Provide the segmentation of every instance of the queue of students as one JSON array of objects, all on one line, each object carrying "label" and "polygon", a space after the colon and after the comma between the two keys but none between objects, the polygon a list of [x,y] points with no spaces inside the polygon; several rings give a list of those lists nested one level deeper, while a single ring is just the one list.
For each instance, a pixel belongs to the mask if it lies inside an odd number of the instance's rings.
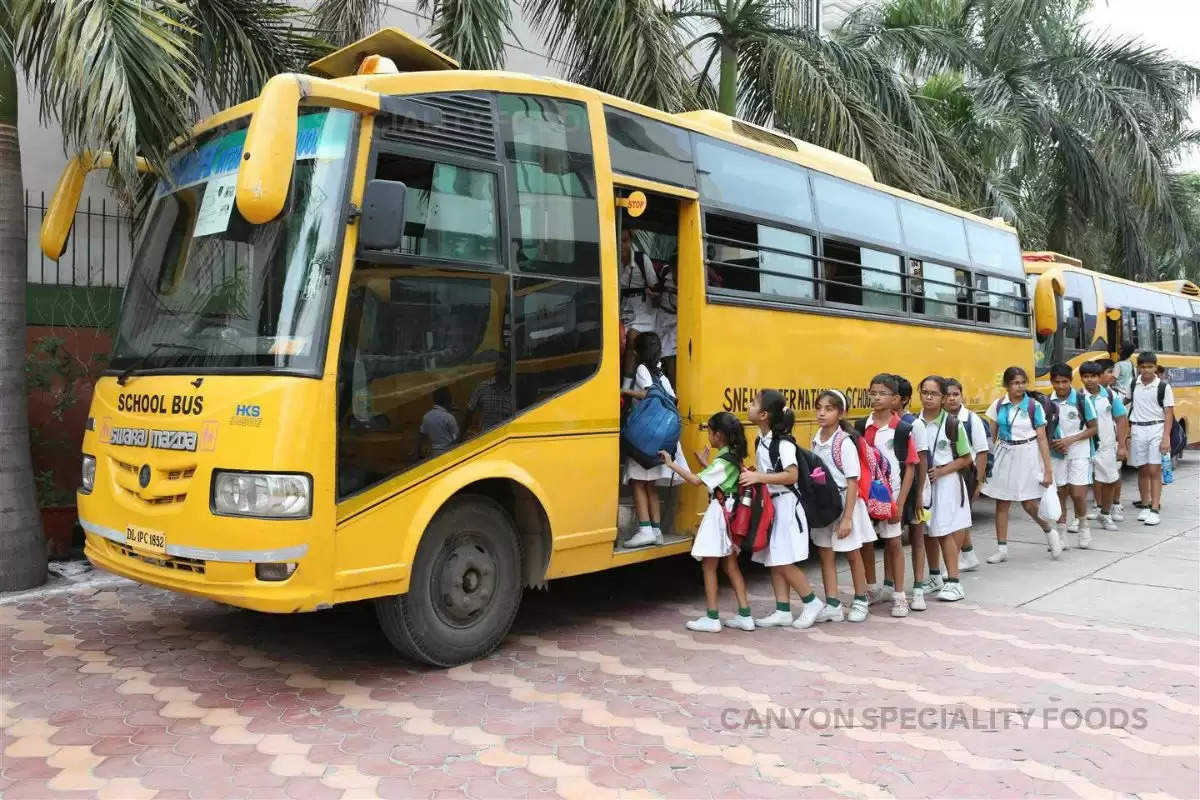
[{"label": "queue of students", "polygon": [[[927,609],[927,595],[949,603],[966,597],[958,573],[980,567],[970,536],[972,502],[982,494],[995,500],[997,549],[986,561],[998,565],[1008,560],[1007,535],[1011,504],[1017,501],[1044,531],[1052,558],[1059,557],[1072,533],[1079,548],[1091,546],[1089,518],[1099,519],[1104,530],[1113,531],[1125,517],[1116,497],[1122,458],[1139,469],[1139,522],[1158,525],[1161,488],[1160,455],[1168,452],[1174,397],[1156,374],[1157,356],[1149,351],[1138,355],[1138,377],[1131,383],[1128,407],[1115,386],[1112,361],[1087,362],[1079,371],[1084,389],[1073,389],[1071,368],[1056,364],[1050,371],[1054,393],[1045,399],[1027,392],[1028,376],[1021,367],[1010,367],[1003,373],[1004,394],[993,402],[982,419],[962,406],[963,386],[958,380],[931,375],[919,382],[920,414],[908,411],[914,388],[904,377],[883,373],[871,379],[869,394],[873,413],[851,425],[846,395],[833,388],[820,393],[815,406],[818,428],[803,459],[792,433],[794,415],[779,391],[763,390],[750,405],[747,419],[759,431],[751,446],[738,419],[725,411],[708,420],[709,446],[695,456],[704,469],[693,474],[680,452],[660,454],[664,465],[645,477],[648,483],[671,474],[709,489],[711,498],[691,551],[702,564],[708,613],[686,625],[697,632],[788,626],[803,629],[819,622],[866,621],[874,603],[890,603],[894,618]],[[776,609],[754,619],[726,518],[739,489],[759,484],[768,486],[775,521],[768,544],[751,559],[770,568]],[[799,463],[810,463],[814,455],[842,495],[842,514],[828,526],[810,527],[798,491]],[[893,504],[888,518],[871,518],[859,488],[860,481],[877,483],[888,476],[887,496]],[[717,567],[723,568],[734,589],[739,614],[719,619]],[[818,597],[798,563],[807,559],[810,542],[819,553],[824,598]],[[1038,502],[1051,485],[1056,486],[1063,512],[1056,521],[1038,518]],[[847,612],[839,596],[837,557],[842,555],[850,569],[853,599]],[[657,516],[638,499],[645,544],[658,541]],[[911,599],[906,591],[901,533],[909,529],[913,573]],[[639,350],[636,386],[657,379],[646,362],[656,348]],[[877,583],[875,547],[882,540],[885,580]],[[1094,515],[1086,511],[1087,487],[1094,487]],[[800,597],[800,613],[792,614],[791,592]],[[753,449],[753,469],[744,467]]]}]

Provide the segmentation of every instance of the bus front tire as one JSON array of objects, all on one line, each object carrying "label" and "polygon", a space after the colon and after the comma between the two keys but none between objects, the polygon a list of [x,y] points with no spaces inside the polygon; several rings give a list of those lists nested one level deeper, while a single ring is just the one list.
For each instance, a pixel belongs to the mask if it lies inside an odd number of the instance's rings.
[{"label": "bus front tire", "polygon": [[421,538],[412,570],[409,590],[406,594],[377,599],[375,606],[380,625],[388,641],[406,657],[438,667],[448,667],[483,658],[497,648],[508,632],[519,608],[522,589],[521,567],[522,563],[521,540],[510,516],[503,507],[488,497],[470,496],[455,501],[435,516]]}]

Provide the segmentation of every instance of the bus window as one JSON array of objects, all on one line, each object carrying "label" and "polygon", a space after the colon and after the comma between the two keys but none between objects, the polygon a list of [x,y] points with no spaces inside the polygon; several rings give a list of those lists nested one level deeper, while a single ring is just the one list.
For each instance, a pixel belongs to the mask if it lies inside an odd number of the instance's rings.
[{"label": "bus window", "polygon": [[1197,353],[1196,326],[1192,319],[1180,317],[1178,320],[1179,330],[1179,350],[1184,353],[1192,354]]},{"label": "bus window", "polygon": [[515,268],[521,272],[598,280],[600,275],[599,237],[594,170],[586,108],[580,103],[539,96],[499,95],[505,151],[515,203],[509,214],[515,248]]},{"label": "bus window", "polygon": [[689,187],[696,186],[689,133],[683,129],[621,110],[605,107],[605,118],[613,172]]},{"label": "bus window", "polygon": [[1079,303],[1079,314],[1080,328],[1077,349],[1082,350],[1090,349],[1091,343],[1095,340],[1098,310],[1095,284],[1092,276],[1072,271],[1065,271],[1063,275],[1066,287],[1066,295]]},{"label": "bus window", "polygon": [[1024,283],[989,275],[976,274],[975,310],[977,321],[994,326],[1022,330],[1028,327],[1028,315],[1027,300],[1024,293]]},{"label": "bus window", "polygon": [[827,238],[823,240],[824,255],[823,264],[826,300],[830,302],[900,311],[904,309],[902,293],[901,256]]},{"label": "bus window", "polygon": [[1178,344],[1175,327],[1175,322],[1174,318],[1163,315],[1157,316],[1156,337],[1156,349],[1161,352],[1176,352],[1178,349]]},{"label": "bus window", "polygon": [[1139,311],[1135,312],[1136,327],[1137,333],[1137,342],[1136,346],[1140,349],[1145,350],[1153,349],[1156,345],[1156,338],[1155,334],[1152,314],[1147,311]]},{"label": "bus window", "polygon": [[600,284],[529,278],[518,278],[514,284],[514,335],[517,363],[517,411],[523,410],[587,379],[598,369],[601,360],[603,321]]},{"label": "bus window", "polygon": [[900,248],[901,240],[896,200],[889,195],[820,173],[812,173],[812,180],[821,230],[840,232],[851,237]]},{"label": "bus window", "polygon": [[722,206],[752,214],[786,220],[799,224],[811,224],[814,216],[808,186],[808,170],[795,164],[723,143],[709,137],[696,135],[694,139],[696,154],[696,166],[701,198],[707,204]]},{"label": "bus window", "polygon": [[1067,351],[1084,351],[1089,343],[1085,341],[1085,327],[1082,301],[1064,296],[1063,302],[1064,318],[1063,322],[1064,334],[1064,345]]},{"label": "bus window", "polygon": [[921,279],[917,288],[913,288],[914,294],[919,287],[922,301],[921,312],[929,315],[954,320],[969,320],[971,316],[969,304],[970,290],[970,277],[967,271],[950,266],[927,261],[919,262],[914,260],[913,264],[921,263]]},{"label": "bus window", "polygon": [[907,200],[900,200],[899,205],[906,247],[909,251],[964,264],[968,261],[967,242],[963,218]]},{"label": "bus window", "polygon": [[[719,275],[722,289],[786,298],[812,300],[816,298],[813,260],[809,257],[814,251],[813,238],[806,234],[772,227],[718,214],[708,213],[705,219],[709,275],[715,272]],[[715,288],[710,279],[710,288]]]}]

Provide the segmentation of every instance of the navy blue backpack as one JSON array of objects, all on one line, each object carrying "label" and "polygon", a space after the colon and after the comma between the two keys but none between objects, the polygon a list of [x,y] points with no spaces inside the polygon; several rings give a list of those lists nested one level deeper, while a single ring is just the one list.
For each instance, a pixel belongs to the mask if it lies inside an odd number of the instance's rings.
[{"label": "navy blue backpack", "polygon": [[658,451],[676,452],[681,431],[681,420],[673,398],[664,388],[659,377],[655,377],[653,384],[646,389],[646,397],[638,402],[628,417],[621,433],[621,442],[623,453],[648,470],[662,463]]}]

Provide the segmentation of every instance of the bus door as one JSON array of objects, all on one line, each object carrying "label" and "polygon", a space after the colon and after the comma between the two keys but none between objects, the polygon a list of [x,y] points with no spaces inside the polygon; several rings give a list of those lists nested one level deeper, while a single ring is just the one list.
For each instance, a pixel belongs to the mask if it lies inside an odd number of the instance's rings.
[{"label": "bus door", "polygon": [[[658,338],[661,371],[677,396],[683,422],[682,452],[693,452],[695,421],[689,419],[689,396],[692,392],[691,347],[699,311],[694,299],[703,297],[699,251],[698,203],[695,191],[630,178],[630,184],[615,186],[617,208],[615,237],[618,244],[618,273],[621,321],[626,335],[622,360],[622,381],[636,380],[639,353],[648,353],[648,339],[639,344],[638,338],[650,333]],[[648,547],[672,545],[692,535],[696,524],[679,524],[676,518],[683,482],[664,467],[660,470],[663,480],[650,486],[649,507],[636,497],[632,481],[658,473],[629,468],[623,456],[620,473],[621,486],[616,547],[622,551],[638,531],[640,519],[648,514],[662,524],[663,540]],[[656,499],[659,505],[657,513],[649,513]],[[626,413],[634,406],[629,400],[623,405]]]}]

